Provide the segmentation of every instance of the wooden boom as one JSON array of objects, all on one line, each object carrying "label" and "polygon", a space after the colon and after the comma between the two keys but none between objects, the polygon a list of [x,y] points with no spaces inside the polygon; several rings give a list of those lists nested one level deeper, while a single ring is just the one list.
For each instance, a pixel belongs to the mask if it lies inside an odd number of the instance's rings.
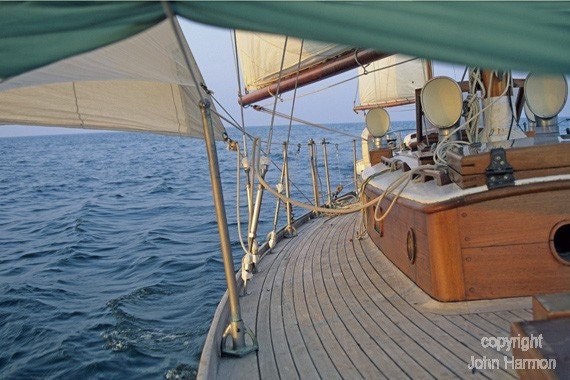
[{"label": "wooden boom", "polygon": [[272,97],[277,93],[281,94],[287,91],[330,77],[386,57],[392,55],[392,53],[384,53],[369,49],[360,51],[353,50],[316,66],[303,71],[298,75],[294,74],[292,77],[284,78],[278,83],[273,84],[242,96],[237,102],[243,106],[249,105],[258,101]]}]

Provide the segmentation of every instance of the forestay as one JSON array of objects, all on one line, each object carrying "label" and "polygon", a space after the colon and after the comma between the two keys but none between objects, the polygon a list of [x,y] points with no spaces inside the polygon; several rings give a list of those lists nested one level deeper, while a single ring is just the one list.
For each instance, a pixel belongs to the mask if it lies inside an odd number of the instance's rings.
[{"label": "forestay", "polygon": [[[198,102],[208,95],[196,87],[193,75],[198,83],[203,83],[203,79],[186,42],[183,38],[182,44],[190,59],[192,73],[188,69],[171,23],[167,20],[139,34],[111,45],[53,63],[38,69],[33,70],[0,83],[0,123],[7,124],[40,125],[131,131],[142,131],[200,137],[204,134]],[[221,139],[224,129],[218,116],[212,115],[216,138]],[[179,27],[175,19],[175,27]]]}]

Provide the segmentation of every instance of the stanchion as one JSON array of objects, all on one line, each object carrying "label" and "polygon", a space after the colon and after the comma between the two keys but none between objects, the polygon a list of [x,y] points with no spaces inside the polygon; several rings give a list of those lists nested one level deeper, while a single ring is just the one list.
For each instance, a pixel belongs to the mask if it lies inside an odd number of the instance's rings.
[{"label": "stanchion", "polygon": [[[208,100],[204,99],[200,103],[205,141],[207,150],[211,182],[219,234],[230,307],[230,321],[224,333],[224,338],[230,336],[232,340],[232,347],[228,348],[223,345],[222,349],[222,353],[233,356],[243,356],[258,349],[257,341],[254,334],[245,325],[241,318],[239,298],[233,264],[233,260],[225,210],[223,195],[213,129],[211,121],[210,104]],[[251,346],[247,346],[245,340],[245,334],[250,335],[253,343]]]}]

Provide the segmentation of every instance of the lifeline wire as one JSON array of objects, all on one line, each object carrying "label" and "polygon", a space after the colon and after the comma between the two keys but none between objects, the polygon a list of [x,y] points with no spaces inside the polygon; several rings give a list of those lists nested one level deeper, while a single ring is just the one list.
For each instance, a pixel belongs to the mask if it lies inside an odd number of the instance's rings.
[{"label": "lifeline wire", "polygon": [[273,112],[269,110],[264,107],[257,105],[252,107],[257,111],[271,113],[275,115],[283,118],[292,120],[306,125],[336,133],[361,140],[363,139],[362,137],[341,131],[336,129],[313,123],[294,117],[289,116],[279,112],[273,111]]},{"label": "lifeline wire", "polygon": [[290,137],[292,126],[293,117],[296,98],[296,96],[298,85],[298,81],[300,73],[300,69],[302,58],[303,49],[304,43],[304,39],[302,39],[300,48],[299,57],[297,68],[297,74],[295,82],[291,111],[290,117],[287,137],[286,141],[288,146],[290,141]]},{"label": "lifeline wire", "polygon": [[[238,89],[238,99],[242,99],[241,84],[241,77],[239,67],[239,60],[237,43],[237,39],[236,30],[234,29],[232,34],[233,38],[234,46],[234,58],[236,69],[236,73]],[[246,157],[248,156],[247,151],[247,142],[245,132],[245,126],[244,107],[240,107],[241,119],[242,124],[241,125],[243,129],[243,135],[242,133],[244,156]]]},{"label": "lifeline wire", "polygon": [[241,167],[240,168],[241,160],[241,155],[238,147],[237,156],[237,165],[236,188],[236,216],[238,235],[241,247],[245,254],[249,253],[248,252],[244,242],[241,230],[241,223],[240,216],[241,212],[240,205],[240,191],[241,191],[240,187]]},{"label": "lifeline wire", "polygon": [[288,35],[285,38],[279,74],[277,85],[276,92],[274,96],[273,109],[273,113],[271,117],[270,130],[269,130],[267,146],[267,154],[269,155],[270,151],[273,132],[274,122],[277,103],[280,93],[279,91],[282,78],[283,69],[288,41]]},{"label": "lifeline wire", "polygon": [[262,185],[266,189],[272,194],[285,202],[289,202],[294,205],[311,211],[330,214],[347,214],[360,211],[363,209],[372,205],[376,202],[376,198],[364,204],[356,207],[346,208],[340,208],[334,209],[321,207],[311,206],[287,197],[280,194],[276,191],[262,178],[261,179],[259,164],[259,154],[255,153],[259,150],[259,139],[255,138],[253,142],[252,153],[253,160],[252,165],[255,174]]}]

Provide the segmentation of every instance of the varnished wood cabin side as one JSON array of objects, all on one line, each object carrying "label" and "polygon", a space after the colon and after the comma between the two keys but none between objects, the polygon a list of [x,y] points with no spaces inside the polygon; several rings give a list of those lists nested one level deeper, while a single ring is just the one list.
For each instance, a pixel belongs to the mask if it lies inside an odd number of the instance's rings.
[{"label": "varnished wood cabin side", "polygon": [[[570,224],[570,181],[563,181],[555,187],[536,184],[523,186],[515,192],[502,189],[489,191],[452,202],[444,202],[427,206],[404,199],[400,200],[383,222],[375,222],[373,218],[374,207],[370,207],[367,213],[367,230],[373,241],[396,266],[428,294],[439,301],[455,301],[523,296],[542,293],[570,291],[570,265],[557,258],[553,251],[552,237],[554,229],[563,224]],[[366,192],[369,200],[381,194],[377,188],[368,186]],[[388,196],[380,206],[386,211],[391,200]]]}]

